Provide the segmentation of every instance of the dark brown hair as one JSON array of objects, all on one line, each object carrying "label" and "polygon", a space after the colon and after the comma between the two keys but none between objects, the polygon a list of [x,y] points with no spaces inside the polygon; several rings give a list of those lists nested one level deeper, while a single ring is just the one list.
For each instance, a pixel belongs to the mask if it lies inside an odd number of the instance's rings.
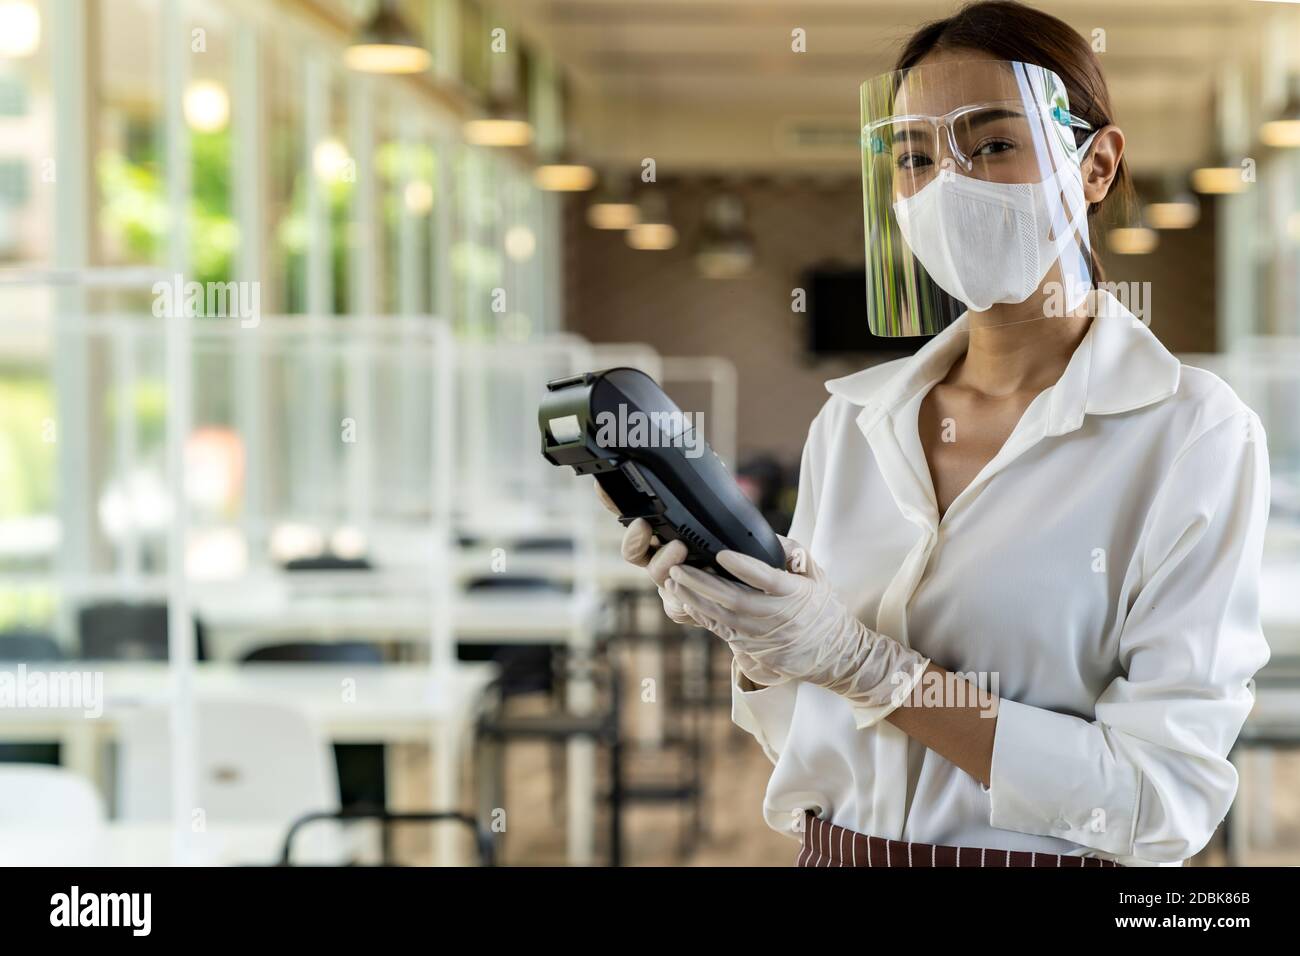
[{"label": "dark brown hair", "polygon": [[[908,39],[899,55],[894,69],[908,70],[934,51],[967,49],[984,52],[998,59],[1024,62],[1050,69],[1058,75],[1066,87],[1071,113],[1087,120],[1095,131],[1114,122],[1110,94],[1097,57],[1086,39],[1060,19],[1013,0],[986,0],[967,4],[950,17],[925,24]],[[1092,218],[1113,196],[1122,216],[1132,203],[1133,187],[1127,163],[1122,157],[1115,177],[1103,202],[1089,205],[1088,217]],[[1104,278],[1095,250],[1091,254],[1094,280]],[[1076,144],[1090,133],[1075,129]]]}]

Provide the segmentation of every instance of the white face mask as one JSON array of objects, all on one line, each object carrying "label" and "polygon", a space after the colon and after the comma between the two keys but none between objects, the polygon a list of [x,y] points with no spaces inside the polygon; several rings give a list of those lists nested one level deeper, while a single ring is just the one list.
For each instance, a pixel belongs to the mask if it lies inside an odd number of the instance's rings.
[{"label": "white face mask", "polygon": [[[914,195],[893,204],[902,237],[935,282],[973,311],[984,312],[996,303],[1021,303],[1031,296],[1080,230],[1086,241],[1086,205],[1079,169],[1066,167],[1039,183],[1024,184],[987,182],[944,170]],[[1064,285],[1071,299],[1076,298],[1074,277],[1066,274]],[[1067,302],[1067,309],[1073,310],[1080,302]],[[1075,216],[1067,221],[1068,210],[1075,210]]]}]

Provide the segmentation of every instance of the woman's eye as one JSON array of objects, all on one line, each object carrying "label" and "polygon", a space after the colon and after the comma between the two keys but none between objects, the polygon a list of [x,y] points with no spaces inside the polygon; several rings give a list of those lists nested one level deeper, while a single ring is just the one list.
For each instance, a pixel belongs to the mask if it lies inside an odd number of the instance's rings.
[{"label": "woman's eye", "polygon": [[925,166],[930,165],[931,161],[929,157],[919,153],[906,153],[897,157],[896,164],[900,169],[917,169]]},{"label": "woman's eye", "polygon": [[981,144],[972,154],[972,156],[985,156],[1003,152],[1014,148],[1014,144],[1008,141],[999,140],[995,141],[991,141]]}]

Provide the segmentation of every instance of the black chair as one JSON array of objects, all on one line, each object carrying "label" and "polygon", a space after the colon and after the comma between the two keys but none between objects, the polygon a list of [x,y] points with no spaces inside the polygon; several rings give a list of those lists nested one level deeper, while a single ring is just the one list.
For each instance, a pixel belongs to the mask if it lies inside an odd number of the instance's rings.
[{"label": "black chair", "polygon": [[[16,629],[0,633],[0,667],[21,663],[43,663],[60,661],[63,657],[62,650],[50,634],[33,630]],[[47,765],[59,765],[61,752],[59,742],[23,742],[19,743],[0,743],[0,763],[31,763]]]},{"label": "black chair", "polygon": [[[637,588],[616,592],[613,609],[616,616],[611,650],[635,648],[639,644],[653,644],[661,649],[663,666],[659,701],[669,719],[660,743],[662,751],[680,755],[678,770],[650,778],[631,773],[622,790],[626,804],[679,805],[685,809],[678,841],[678,856],[687,859],[707,832],[706,807],[707,773],[711,760],[707,738],[709,715],[716,706],[713,683],[715,640],[694,628],[677,626],[660,616],[658,626],[646,633],[638,625],[640,603],[647,600],[659,603],[655,592]],[[690,644],[699,656],[698,668],[686,668],[685,661]]]},{"label": "black chair", "polygon": [[518,553],[573,553],[575,549],[575,542],[572,537],[562,536],[541,536],[521,539],[514,542],[513,550]]},{"label": "black chair", "polygon": [[[549,645],[475,642],[457,644],[457,659],[469,662],[492,661],[501,669],[500,692],[507,697],[521,694],[541,692],[554,696],[561,691],[562,679],[559,673],[564,645]],[[499,574],[472,578],[464,585],[467,593],[493,592],[501,595],[545,592],[566,593],[572,588],[562,582],[534,576]]]},{"label": "black chair", "polygon": [[[85,606],[78,613],[78,631],[82,658],[90,660],[168,660],[168,606],[163,603],[102,602]],[[207,660],[205,634],[202,622],[195,618],[196,644],[196,660]]]},{"label": "black chair", "polygon": [[59,646],[50,634],[34,630],[17,629],[0,633],[0,662],[48,662],[62,660],[64,656]]},{"label": "black chair", "polygon": [[339,641],[335,642],[289,642],[257,647],[243,658],[244,663],[270,662],[285,663],[352,663],[374,665],[383,664],[383,656],[379,648],[374,644],[362,641]]},{"label": "black chair", "polygon": [[475,577],[468,580],[464,586],[467,591],[531,592],[544,591],[559,593],[571,593],[573,587],[569,583],[539,576],[500,573]]},{"label": "black chair", "polygon": [[[341,807],[346,811],[369,811],[381,813],[387,805],[387,782],[385,746],[380,743],[334,743],[333,748],[337,765]],[[274,663],[325,663],[376,666],[383,663],[383,655],[379,647],[371,643],[355,641],[333,642],[293,642],[260,646],[243,657],[243,664]]]},{"label": "black chair", "polygon": [[432,823],[455,822],[471,830],[475,839],[475,844],[481,866],[493,866],[495,862],[495,847],[491,834],[482,827],[476,819],[468,815],[452,811],[424,812],[396,812],[346,809],[339,811],[325,811],[306,814],[293,822],[285,838],[278,866],[286,867],[293,866],[292,855],[294,839],[302,829],[314,822],[322,820],[344,822],[370,819],[377,820],[383,828],[385,854],[380,865],[388,866],[393,864],[390,848],[390,827],[396,823]]},{"label": "black chair", "polygon": [[[359,811],[365,809],[386,812],[387,800],[385,747],[381,744],[334,744],[334,751],[338,769],[341,804],[344,810]],[[383,663],[383,651],[376,645],[364,641],[285,643],[258,648],[244,658],[245,662],[349,663],[375,665]],[[320,554],[293,559],[284,564],[285,572],[368,572],[375,568],[365,556],[343,557],[328,551]],[[388,850],[388,830],[384,827],[385,854]]]},{"label": "black chair", "polygon": [[366,571],[373,570],[373,565],[365,557],[347,558],[328,553],[315,556],[292,559],[284,564],[285,571],[296,572],[333,571]]},{"label": "black chair", "polygon": [[[497,720],[479,726],[479,735],[497,747],[493,761],[498,769],[504,766],[505,748],[514,741],[546,739],[550,741],[549,760],[554,796],[552,814],[559,820],[563,814],[563,784],[567,759],[565,744],[570,737],[583,736],[606,740],[605,725],[595,726],[587,719],[575,721],[565,712],[566,677],[569,665],[567,647],[562,644],[475,643],[457,644],[457,658],[462,661],[491,661],[498,665],[500,673],[492,688],[504,707],[511,698],[533,693],[544,693],[550,698],[550,714],[507,719],[499,715]],[[549,592],[560,594],[572,592],[571,583],[537,576],[503,573],[472,578],[464,584],[467,593],[497,592],[502,595]],[[513,544],[526,550],[551,550],[571,546],[571,539],[529,539]]]},{"label": "black chair", "polygon": [[[490,687],[484,699],[492,704],[479,717],[476,728],[475,762],[480,785],[490,780],[493,792],[480,794],[484,812],[505,805],[505,748],[511,742],[526,740],[549,741],[562,754],[568,741],[577,738],[588,738],[607,751],[608,756],[609,788],[604,796],[608,805],[608,842],[609,866],[620,866],[623,858],[622,824],[626,790],[620,721],[621,707],[621,675],[613,657],[603,654],[591,663],[599,702],[588,715],[559,711],[538,715],[512,715],[505,712],[501,677]],[[500,858],[503,847],[499,842],[495,851]],[[553,777],[563,779],[553,766]],[[504,832],[497,839],[504,842]],[[486,773],[490,763],[493,771]]]},{"label": "black chair", "polygon": [[494,546],[499,546],[517,553],[537,553],[541,552],[572,553],[575,549],[575,541],[571,536],[551,535],[503,539],[486,539],[478,535],[462,532],[456,535],[457,546],[464,549]]}]

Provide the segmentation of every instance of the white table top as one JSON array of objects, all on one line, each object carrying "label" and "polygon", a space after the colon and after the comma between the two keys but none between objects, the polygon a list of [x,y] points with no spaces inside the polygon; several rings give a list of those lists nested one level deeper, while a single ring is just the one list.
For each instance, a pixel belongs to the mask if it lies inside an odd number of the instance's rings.
[{"label": "white table top", "polygon": [[[436,677],[428,664],[395,664],[375,665],[264,663],[244,665],[208,662],[194,665],[194,694],[209,697],[234,697],[294,704],[335,741],[425,739],[433,722],[463,718],[475,705],[498,669],[491,663],[456,663]],[[42,672],[90,670],[103,675],[103,717],[87,720],[84,708],[0,708],[0,722],[7,734],[71,721],[109,724],[143,707],[164,706],[171,698],[171,676],[166,662],[66,662],[58,668],[41,667]],[[350,681],[347,698],[340,690]]]},{"label": "white table top", "polygon": [[[509,553],[506,567],[509,574],[542,577],[559,581],[570,581],[575,575],[577,565],[571,552],[527,551]],[[623,560],[616,550],[601,549],[597,554],[594,568],[595,584],[602,589],[650,586],[644,570]],[[457,571],[465,579],[494,573],[496,556],[493,547],[474,546],[457,550]]]},{"label": "white table top", "polygon": [[[432,609],[427,590],[411,589],[386,593],[362,587],[364,580],[321,582],[318,575],[307,590],[294,581],[292,587],[279,577],[235,594],[205,589],[196,593],[195,609],[207,628],[219,632],[251,632],[261,637],[286,633],[310,638],[323,632],[353,638],[427,638],[431,631]],[[453,601],[452,626],[457,641],[510,639],[521,642],[565,643],[594,628],[601,605],[597,595],[548,591],[510,593],[494,589],[457,595]]]},{"label": "white table top", "polygon": [[[173,853],[175,830],[170,824],[110,821],[95,828],[73,829],[55,826],[0,826],[0,866],[167,866],[177,862]],[[236,865],[270,865],[279,861],[287,828],[275,824],[216,825],[201,833],[185,833],[185,859],[192,865],[213,866]],[[337,841],[328,846],[307,828],[295,839],[292,860],[296,864],[341,863],[347,858]]]}]

